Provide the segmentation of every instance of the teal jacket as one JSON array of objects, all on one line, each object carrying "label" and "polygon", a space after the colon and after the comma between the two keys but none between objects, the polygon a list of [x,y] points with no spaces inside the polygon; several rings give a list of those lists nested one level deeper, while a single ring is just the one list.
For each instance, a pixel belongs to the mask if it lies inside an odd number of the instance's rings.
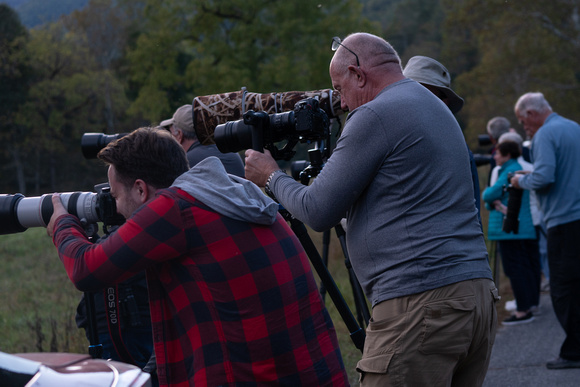
[{"label": "teal jacket", "polygon": [[503,187],[508,185],[508,173],[518,171],[523,169],[516,159],[510,159],[501,166],[496,183],[492,186],[485,189],[482,196],[486,208],[490,211],[488,227],[488,240],[495,240],[533,239],[536,239],[536,232],[532,220],[530,208],[529,190],[524,190],[521,207],[519,214],[519,230],[518,234],[510,233],[505,233],[502,229],[503,222],[505,215],[493,208],[492,202],[499,199],[506,207],[508,203],[508,193],[503,191]]}]

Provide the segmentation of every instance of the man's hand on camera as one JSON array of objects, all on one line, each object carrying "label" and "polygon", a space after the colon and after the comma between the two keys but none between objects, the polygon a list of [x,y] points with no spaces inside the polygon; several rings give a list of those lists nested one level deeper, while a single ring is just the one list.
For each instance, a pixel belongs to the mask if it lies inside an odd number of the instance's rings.
[{"label": "man's hand on camera", "polygon": [[52,239],[54,230],[54,224],[57,218],[68,213],[62,203],[61,198],[59,193],[55,193],[52,195],[53,213],[47,227],[47,233]]},{"label": "man's hand on camera", "polygon": [[245,178],[251,181],[260,187],[264,187],[268,178],[271,173],[280,169],[276,162],[269,151],[265,149],[263,153],[249,149],[245,153]]}]

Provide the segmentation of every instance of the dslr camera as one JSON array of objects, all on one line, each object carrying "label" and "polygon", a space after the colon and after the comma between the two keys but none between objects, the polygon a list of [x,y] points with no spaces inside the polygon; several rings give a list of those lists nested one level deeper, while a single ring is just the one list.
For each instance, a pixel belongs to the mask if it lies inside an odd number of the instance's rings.
[{"label": "dslr camera", "polygon": [[[472,156],[474,156],[475,163],[477,167],[487,165],[492,162],[493,158],[490,153],[486,154],[476,153]],[[491,137],[487,134],[478,135],[478,145],[480,148],[485,147],[492,145]]]},{"label": "dslr camera", "polygon": [[[243,114],[243,120],[232,121],[216,126],[214,133],[214,140],[219,150],[224,153],[231,152],[236,152],[246,149],[251,149],[262,151],[268,149],[275,160],[290,160],[296,153],[293,149],[298,142],[307,143],[328,138],[330,122],[326,112],[319,107],[319,101],[314,98],[307,98],[296,103],[292,111],[282,113],[268,114],[262,111],[257,112],[250,110]],[[277,148],[274,142],[287,141],[281,149]]]},{"label": "dslr camera", "polygon": [[503,187],[504,192],[508,192],[508,198],[507,213],[504,219],[502,227],[502,231],[509,233],[513,232],[514,234],[518,234],[519,228],[519,214],[521,206],[523,194],[523,189],[516,188],[511,185],[510,180],[515,174],[513,171],[508,174],[508,184]]}]

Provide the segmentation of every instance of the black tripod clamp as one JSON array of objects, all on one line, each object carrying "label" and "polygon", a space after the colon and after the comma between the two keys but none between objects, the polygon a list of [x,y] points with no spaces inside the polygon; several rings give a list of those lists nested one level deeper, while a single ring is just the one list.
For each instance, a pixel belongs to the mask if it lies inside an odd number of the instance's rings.
[{"label": "black tripod clamp", "polygon": [[279,212],[285,220],[289,222],[291,228],[298,238],[325,288],[328,293],[349,330],[351,339],[356,347],[362,352],[364,347],[365,336],[365,332],[359,325],[349,308],[328,270],[310,237],[304,224],[289,213],[285,208],[280,205]]}]

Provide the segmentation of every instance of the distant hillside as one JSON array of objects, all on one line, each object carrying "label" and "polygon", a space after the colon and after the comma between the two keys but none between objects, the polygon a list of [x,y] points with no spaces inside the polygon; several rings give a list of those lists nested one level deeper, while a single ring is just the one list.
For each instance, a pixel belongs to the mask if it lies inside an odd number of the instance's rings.
[{"label": "distant hillside", "polygon": [[88,4],[89,0],[0,0],[0,3],[6,3],[16,11],[20,17],[22,24],[28,28],[32,28],[48,22],[56,21],[62,14],[69,14],[74,10],[83,8],[84,6]]}]

